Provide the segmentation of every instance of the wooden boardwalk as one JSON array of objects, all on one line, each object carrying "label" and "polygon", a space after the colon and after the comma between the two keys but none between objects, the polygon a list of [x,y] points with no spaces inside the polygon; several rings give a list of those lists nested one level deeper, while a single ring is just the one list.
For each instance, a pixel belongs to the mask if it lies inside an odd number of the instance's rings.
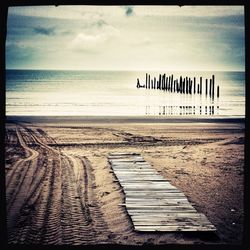
[{"label": "wooden boardwalk", "polygon": [[130,153],[111,153],[108,158],[112,168],[124,191],[125,195],[125,205],[129,216],[130,216],[136,231],[216,231],[216,229],[208,220],[204,214],[198,212],[189,202],[186,197],[182,192],[172,185],[163,177],[148,163],[142,158],[140,154]]}]

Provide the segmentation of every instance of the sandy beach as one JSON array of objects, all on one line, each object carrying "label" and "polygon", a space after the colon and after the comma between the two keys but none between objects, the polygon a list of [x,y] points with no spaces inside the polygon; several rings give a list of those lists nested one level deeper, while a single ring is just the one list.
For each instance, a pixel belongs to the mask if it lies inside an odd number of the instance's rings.
[{"label": "sandy beach", "polygon": [[[161,119],[101,118],[53,117],[8,117],[6,122],[5,145],[5,165],[6,187],[8,244],[55,244],[86,245],[107,244],[130,245],[199,244],[241,244],[243,235],[244,150],[245,138],[245,130],[244,119]],[[217,229],[217,233],[181,232],[141,233],[133,231],[133,226],[124,206],[124,193],[109,164],[107,158],[108,154],[114,152],[130,152],[139,153],[168,181],[182,191],[197,210],[205,214],[209,220]]]}]

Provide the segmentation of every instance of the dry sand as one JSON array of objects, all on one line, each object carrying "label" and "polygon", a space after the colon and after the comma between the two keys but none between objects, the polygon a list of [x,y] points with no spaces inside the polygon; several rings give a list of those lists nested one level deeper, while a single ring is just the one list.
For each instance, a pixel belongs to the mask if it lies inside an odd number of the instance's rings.
[{"label": "dry sand", "polygon": [[[159,123],[146,120],[130,122],[126,120],[114,122],[110,120],[95,121],[50,119],[44,120],[34,119],[23,122],[15,118],[6,122],[6,164],[5,169],[6,183],[8,243],[29,244],[112,244],[133,245],[156,244],[241,244],[243,235],[243,218],[244,138],[244,125],[243,121],[182,122],[176,120],[166,121]],[[172,184],[181,190],[198,211],[204,213],[217,229],[217,233],[180,232],[166,233],[141,233],[133,231],[133,227],[125,208],[119,204],[124,203],[124,194],[107,161],[107,155],[112,152],[134,152],[139,153],[161,174]]]}]

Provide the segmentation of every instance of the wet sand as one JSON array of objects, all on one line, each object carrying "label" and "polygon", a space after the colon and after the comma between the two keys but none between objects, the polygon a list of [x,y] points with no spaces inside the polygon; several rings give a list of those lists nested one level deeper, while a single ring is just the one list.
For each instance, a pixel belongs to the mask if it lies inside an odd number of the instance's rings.
[{"label": "wet sand", "polygon": [[[154,119],[116,119],[108,118],[98,119],[50,117],[41,118],[35,117],[8,117],[6,124],[5,145],[6,163],[5,167],[6,183],[8,244],[60,244],[80,245],[113,244],[126,245],[191,244],[241,244],[243,235],[243,204],[244,152],[244,121],[240,119],[225,119],[213,120],[195,119],[183,120],[174,119],[158,121]],[[204,213],[217,229],[217,233],[180,232],[166,233],[143,233],[135,232],[125,209],[121,204],[124,203],[124,194],[107,161],[107,154],[118,151],[139,153],[163,176],[172,184],[182,191],[198,211]]]}]

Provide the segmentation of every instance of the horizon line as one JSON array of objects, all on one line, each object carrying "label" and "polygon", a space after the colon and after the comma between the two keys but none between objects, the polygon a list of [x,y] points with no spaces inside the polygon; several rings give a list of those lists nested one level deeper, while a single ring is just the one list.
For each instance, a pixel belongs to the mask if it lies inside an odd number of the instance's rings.
[{"label": "horizon line", "polygon": [[138,72],[138,71],[145,72],[160,72],[164,71],[181,72],[246,72],[245,69],[234,69],[230,70],[228,69],[214,70],[208,69],[210,70],[200,69],[197,70],[193,69],[186,69],[188,70],[180,69],[157,69],[61,69],[37,68],[5,68],[5,70],[35,70],[40,71],[44,70],[53,71],[117,71],[117,72],[121,71]]}]

